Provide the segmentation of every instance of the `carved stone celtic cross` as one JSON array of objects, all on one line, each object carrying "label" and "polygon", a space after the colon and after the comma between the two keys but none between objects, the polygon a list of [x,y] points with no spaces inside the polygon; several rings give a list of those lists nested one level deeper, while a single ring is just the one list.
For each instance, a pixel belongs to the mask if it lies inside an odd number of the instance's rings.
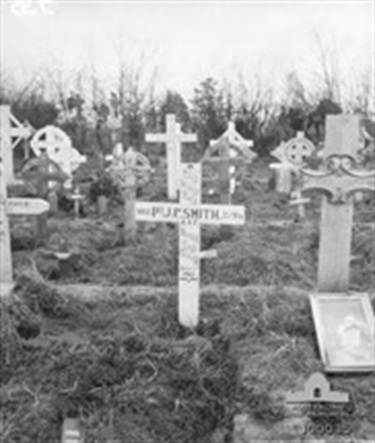
[{"label": "carved stone celtic cross", "polygon": [[321,216],[319,254],[318,273],[318,290],[325,292],[348,292],[349,286],[350,255],[353,213],[353,207],[352,196],[359,191],[375,191],[375,171],[361,170],[357,168],[356,154],[361,138],[359,117],[350,115],[328,115],[326,122],[326,141],[323,156],[324,164],[322,170],[301,169],[303,180],[302,191],[315,190],[323,193]]}]

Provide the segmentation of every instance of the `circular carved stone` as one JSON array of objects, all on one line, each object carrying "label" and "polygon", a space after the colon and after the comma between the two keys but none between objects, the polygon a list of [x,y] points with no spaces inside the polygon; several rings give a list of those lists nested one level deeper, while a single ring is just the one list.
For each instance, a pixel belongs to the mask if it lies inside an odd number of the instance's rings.
[{"label": "circular carved stone", "polygon": [[307,139],[303,137],[296,137],[287,142],[284,149],[285,149],[286,157],[290,163],[296,166],[301,166],[305,163],[306,159],[312,155],[315,150],[315,145]]}]

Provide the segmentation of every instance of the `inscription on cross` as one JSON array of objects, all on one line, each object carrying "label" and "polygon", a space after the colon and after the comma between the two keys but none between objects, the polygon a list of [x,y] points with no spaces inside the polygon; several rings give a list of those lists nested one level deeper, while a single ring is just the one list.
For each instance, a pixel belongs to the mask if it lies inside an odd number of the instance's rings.
[{"label": "inscription on cross", "polygon": [[253,146],[252,140],[246,140],[236,131],[234,122],[229,122],[227,131],[217,140],[212,140],[202,160],[204,166],[217,169],[218,184],[220,195],[220,202],[228,205],[231,201],[231,195],[234,193],[237,181],[240,176],[245,164],[250,164],[258,156],[249,149]]},{"label": "inscription on cross", "polygon": [[318,291],[323,292],[346,292],[349,288],[350,255],[353,213],[353,207],[352,196],[359,191],[375,191],[375,171],[357,169],[356,153],[360,142],[360,121],[358,116],[336,115],[328,115],[326,122],[326,141],[323,153],[324,169],[316,171],[302,168],[301,172],[303,176],[302,191],[315,190],[323,193],[321,215],[318,273]]},{"label": "inscription on cross", "polygon": [[1,105],[1,150],[5,167],[4,166],[5,174],[5,179],[7,184],[15,183],[16,181],[14,173],[13,150],[22,139],[27,139],[33,134],[34,130],[28,123],[22,124],[13,116],[9,105]]},{"label": "inscription on cross", "polygon": [[182,133],[180,124],[176,122],[175,114],[167,114],[166,119],[166,134],[146,134],[146,142],[153,143],[166,143],[167,167],[168,189],[168,198],[171,200],[177,200],[177,192],[179,189],[181,155],[181,147],[182,143],[195,143],[198,137],[194,134],[188,134]]},{"label": "inscription on cross", "polygon": [[193,328],[198,325],[199,317],[199,294],[200,272],[200,259],[203,258],[200,249],[200,225],[204,224],[227,225],[243,225],[245,221],[245,208],[241,206],[200,204],[201,186],[201,164],[183,163],[181,167],[181,194],[180,203],[162,203],[136,202],[136,219],[140,221],[178,223],[179,227],[179,294],[178,313],[180,323],[186,327]]},{"label": "inscription on cross", "polygon": [[7,198],[6,183],[4,177],[4,166],[3,159],[0,155],[0,249],[1,253],[0,260],[0,297],[7,297],[13,289],[14,284],[13,279],[9,224],[8,216],[13,214],[16,215],[35,215],[40,214],[48,210],[49,205],[46,201],[39,199]]},{"label": "inscription on cross", "polygon": [[123,240],[126,242],[132,241],[135,237],[136,231],[135,205],[136,195],[136,188],[146,184],[152,170],[147,158],[142,154],[136,151],[131,147],[123,154],[121,145],[119,145],[116,151],[111,164],[107,170],[116,184],[120,188],[124,201],[123,224]]}]

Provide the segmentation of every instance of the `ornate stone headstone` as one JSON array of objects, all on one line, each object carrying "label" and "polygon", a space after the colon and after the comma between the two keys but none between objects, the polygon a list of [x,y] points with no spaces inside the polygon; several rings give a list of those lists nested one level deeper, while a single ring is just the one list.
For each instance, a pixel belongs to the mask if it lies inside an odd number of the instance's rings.
[{"label": "ornate stone headstone", "polygon": [[168,192],[168,198],[172,200],[177,200],[177,192],[179,189],[181,155],[181,147],[182,143],[195,143],[198,137],[194,134],[186,134],[182,133],[180,124],[176,122],[175,115],[169,113],[166,117],[166,134],[146,134],[146,142],[153,143],[166,143],[167,157]]},{"label": "ornate stone headstone", "polygon": [[[220,198],[221,203],[228,204],[231,202],[231,195],[234,193],[237,182],[245,165],[253,162],[257,155],[249,149],[254,145],[252,141],[244,139],[236,130],[234,122],[229,122],[227,131],[218,139],[211,141],[209,146],[202,160],[204,166],[208,164],[212,168],[217,170],[217,178],[219,186]],[[210,181],[216,181],[212,177]]]},{"label": "ornate stone headstone", "polygon": [[112,162],[108,170],[112,178],[120,189],[124,200],[124,208],[123,219],[124,233],[123,238],[125,242],[134,240],[136,232],[135,204],[136,196],[136,188],[145,185],[152,170],[148,161],[144,155],[137,152],[131,147],[123,154],[119,145],[116,153],[115,151]]},{"label": "ornate stone headstone", "polygon": [[82,163],[86,162],[86,156],[81,155],[72,145],[70,138],[65,133],[65,132],[58,128],[53,126],[47,126],[35,132],[31,142],[31,147],[35,155],[39,156],[42,149],[45,149],[50,159],[58,163],[64,172],[68,174],[69,178],[64,185],[68,189],[72,189],[72,174]]},{"label": "ornate stone headstone", "polygon": [[4,163],[5,179],[7,184],[15,183],[16,181],[14,173],[13,150],[22,139],[27,139],[35,132],[28,122],[24,124],[20,123],[13,115],[9,105],[1,105],[1,150]]},{"label": "ornate stone headstone", "polygon": [[200,251],[200,224],[211,224],[220,225],[224,224],[241,225],[245,223],[245,208],[241,206],[217,205],[200,204],[201,184],[201,164],[183,163],[181,167],[181,196],[180,203],[162,203],[136,202],[136,219],[140,221],[178,223],[179,227],[179,319],[180,323],[186,327],[193,328],[198,325],[199,315],[200,259],[204,257]]},{"label": "ornate stone headstone", "polygon": [[352,196],[359,191],[375,191],[375,171],[362,170],[357,168],[356,154],[360,140],[360,121],[358,116],[350,115],[328,115],[326,122],[326,137],[323,169],[318,171],[301,168],[303,179],[302,191],[315,190],[323,193],[321,213],[318,272],[318,289],[322,292],[344,292],[349,290],[349,284],[350,257],[353,213],[353,205]]}]

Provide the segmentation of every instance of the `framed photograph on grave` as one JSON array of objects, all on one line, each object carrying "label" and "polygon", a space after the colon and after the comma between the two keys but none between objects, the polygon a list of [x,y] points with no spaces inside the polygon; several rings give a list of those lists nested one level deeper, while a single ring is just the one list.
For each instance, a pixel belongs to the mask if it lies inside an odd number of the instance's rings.
[{"label": "framed photograph on grave", "polygon": [[326,372],[369,372],[375,370],[375,361],[374,316],[369,297],[366,293],[341,294],[323,293],[310,294],[310,299],[317,337],[321,358],[325,366]]}]

